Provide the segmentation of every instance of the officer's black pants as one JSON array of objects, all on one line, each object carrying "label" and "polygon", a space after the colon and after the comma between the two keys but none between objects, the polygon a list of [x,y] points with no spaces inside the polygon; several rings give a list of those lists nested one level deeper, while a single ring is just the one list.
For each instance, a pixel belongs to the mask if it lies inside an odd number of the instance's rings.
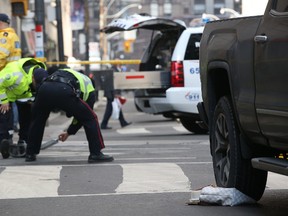
[{"label": "officer's black pants", "polygon": [[[113,111],[113,108],[112,103],[114,99],[114,96],[112,99],[107,97],[107,100],[105,112],[101,123],[101,127],[103,127],[104,128],[108,126],[108,123]],[[119,121],[122,128],[125,124],[127,124],[126,120],[124,118],[123,111],[122,113],[122,108],[120,108],[119,119]]]},{"label": "officer's black pants", "polygon": [[3,139],[12,139],[13,135],[13,113],[12,106],[10,106],[10,110],[5,113],[6,114],[0,113],[0,143],[1,143]]},{"label": "officer's black pants", "polygon": [[31,118],[31,111],[32,103],[30,102],[22,102],[16,101],[18,111],[19,127],[19,140],[23,140],[26,142],[27,142],[28,134]]},{"label": "officer's black pants", "polygon": [[48,118],[51,111],[55,109],[59,109],[64,111],[79,121],[84,128],[89,145],[90,154],[95,154],[99,153],[104,146],[105,148],[102,136],[99,126],[98,119],[93,109],[95,98],[94,93],[90,93],[87,103],[81,99],[77,97],[72,88],[68,85],[64,83],[54,82],[44,82],[40,87],[37,93],[32,109],[32,119],[31,123],[28,137],[27,154],[38,154],[40,151],[41,144],[43,137],[46,121]]}]

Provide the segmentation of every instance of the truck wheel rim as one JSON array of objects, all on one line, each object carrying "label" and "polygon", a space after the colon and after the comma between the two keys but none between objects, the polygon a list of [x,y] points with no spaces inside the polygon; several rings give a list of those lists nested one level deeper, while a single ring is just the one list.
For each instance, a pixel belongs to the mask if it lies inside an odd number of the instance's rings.
[{"label": "truck wheel rim", "polygon": [[225,115],[224,114],[220,114],[217,119],[216,123],[215,138],[215,167],[219,176],[218,177],[220,178],[217,178],[223,186],[227,185],[229,177],[230,163],[230,153],[229,136],[229,132]]}]

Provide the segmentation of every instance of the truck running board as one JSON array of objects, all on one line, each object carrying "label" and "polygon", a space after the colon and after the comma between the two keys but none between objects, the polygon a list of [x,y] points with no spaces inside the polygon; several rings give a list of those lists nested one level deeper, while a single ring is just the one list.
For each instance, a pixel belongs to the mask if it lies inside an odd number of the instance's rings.
[{"label": "truck running board", "polygon": [[275,158],[267,157],[261,157],[259,158],[253,158],[251,162],[252,162],[252,166],[257,169],[259,169],[269,171],[288,176],[288,160],[284,159]]}]

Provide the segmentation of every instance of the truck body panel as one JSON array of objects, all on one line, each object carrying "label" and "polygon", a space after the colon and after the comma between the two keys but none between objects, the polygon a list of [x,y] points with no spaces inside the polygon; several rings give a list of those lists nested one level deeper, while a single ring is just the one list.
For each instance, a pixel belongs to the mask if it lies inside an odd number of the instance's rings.
[{"label": "truck body panel", "polygon": [[[230,84],[229,89],[233,98],[234,105],[240,125],[245,129],[245,133],[248,133],[252,140],[255,141],[266,142],[259,134],[260,130],[257,123],[257,118],[255,110],[254,101],[255,87],[254,83],[253,64],[254,37],[261,20],[261,15],[256,17],[249,17],[217,21],[206,24],[201,42],[200,55],[201,60],[200,64],[203,100],[208,102],[209,93],[208,82],[208,77],[217,76],[217,71],[221,68],[227,70],[228,79]],[[207,115],[210,112],[210,119],[213,113],[213,109],[208,110],[208,106],[205,106]],[[206,50],[202,53],[201,50]],[[225,28],[222,27],[224,24]]]},{"label": "truck body panel", "polygon": [[271,146],[277,148],[283,148],[288,149],[288,86],[287,88],[288,80],[288,51],[287,53],[288,45],[288,30],[287,26],[288,20],[288,11],[283,11],[282,14],[278,11],[272,10],[264,18],[257,32],[257,36],[266,36],[266,41],[260,41],[255,44],[255,61],[254,65],[256,93],[255,104],[259,123],[262,133],[266,136],[269,141]]},{"label": "truck body panel", "polygon": [[200,74],[203,102],[197,105],[201,118],[208,124],[209,130],[210,145],[215,179],[218,186],[230,188],[234,187],[256,200],[260,199],[265,189],[267,178],[267,170],[288,176],[288,101],[287,97],[288,91],[288,51],[288,30],[287,26],[288,20],[288,0],[269,0],[266,10],[263,16],[246,17],[213,22],[206,24],[200,46]]}]

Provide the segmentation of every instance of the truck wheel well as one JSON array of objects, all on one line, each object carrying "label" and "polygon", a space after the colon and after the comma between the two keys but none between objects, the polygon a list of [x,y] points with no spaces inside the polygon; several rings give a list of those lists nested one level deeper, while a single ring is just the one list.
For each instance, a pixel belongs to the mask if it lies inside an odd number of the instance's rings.
[{"label": "truck wheel well", "polygon": [[213,112],[219,99],[224,95],[231,96],[230,89],[229,81],[227,71],[224,69],[214,69],[210,71],[209,70],[208,83],[208,88],[209,102],[210,100],[209,106],[209,110]]}]

